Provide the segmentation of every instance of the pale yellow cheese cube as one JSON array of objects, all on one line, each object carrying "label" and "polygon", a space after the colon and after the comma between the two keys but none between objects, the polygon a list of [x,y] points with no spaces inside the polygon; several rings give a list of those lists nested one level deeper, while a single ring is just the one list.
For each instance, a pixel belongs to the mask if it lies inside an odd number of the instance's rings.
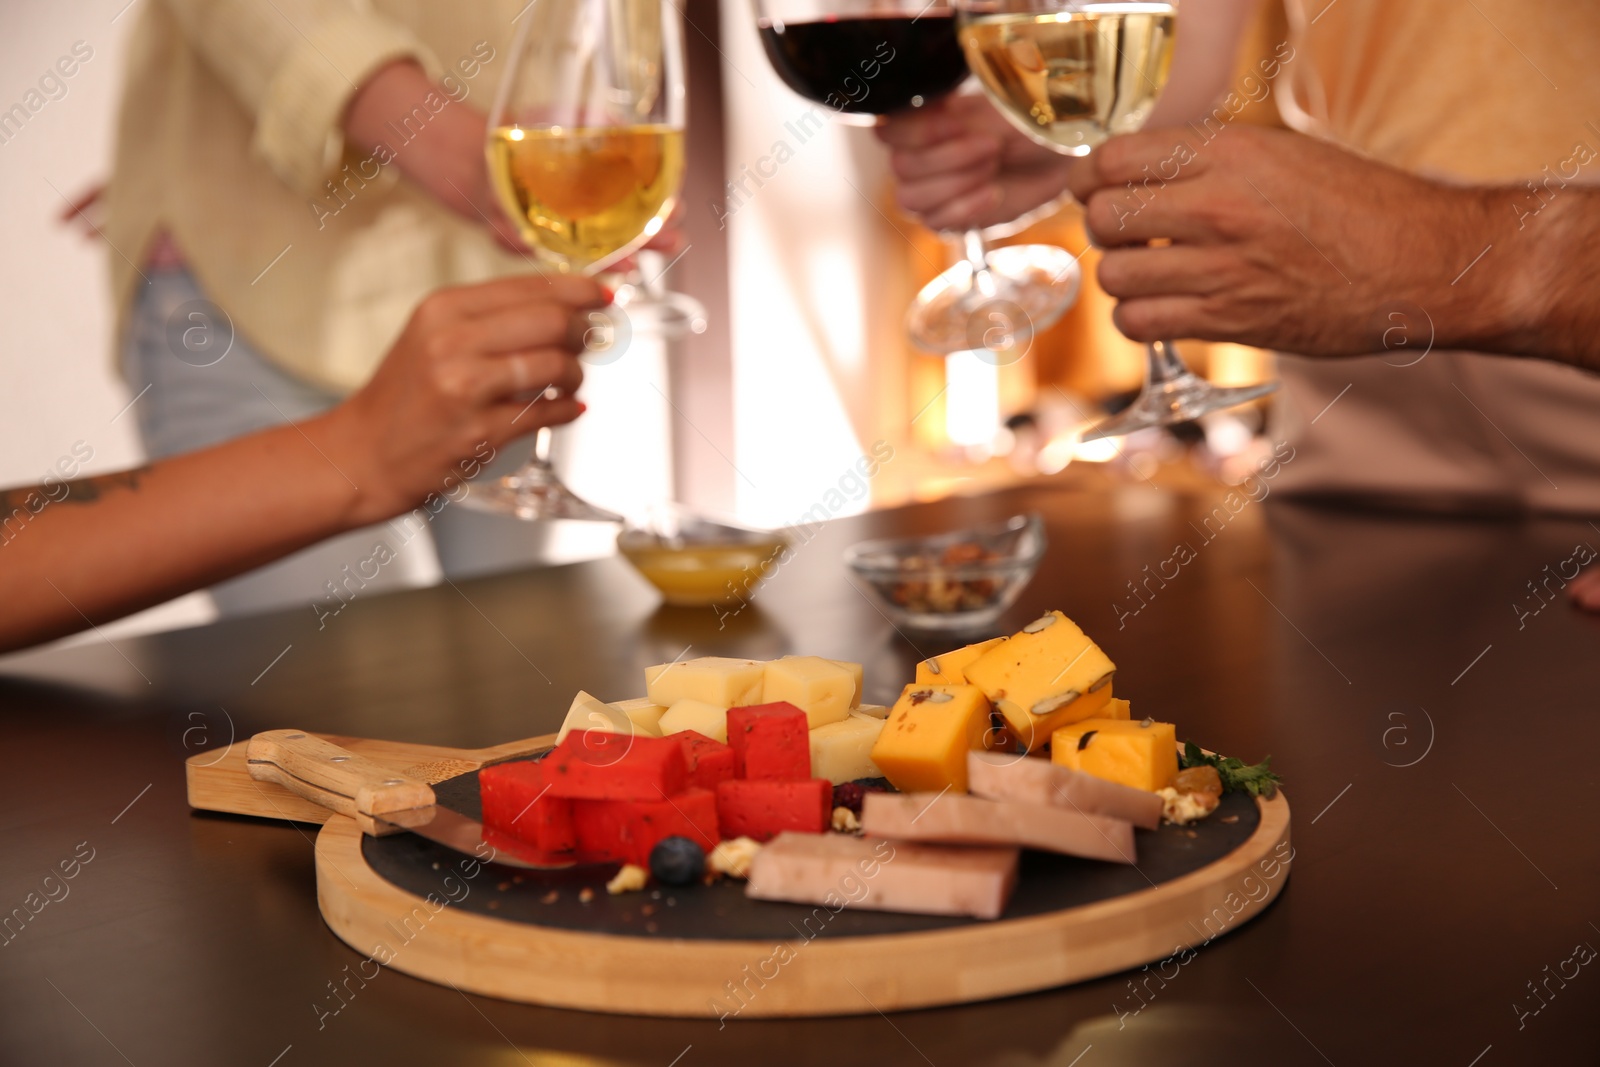
[{"label": "pale yellow cheese cube", "polygon": [[884,726],[884,720],[852,713],[846,719],[818,727],[809,733],[812,778],[825,778],[835,785],[863,778],[882,777],[882,773],[871,760],[871,751]]},{"label": "pale yellow cheese cube", "polygon": [[678,701],[688,699],[722,707],[746,706],[762,703],[762,687],[764,664],[750,660],[719,657],[704,657],[697,659],[649,667],[645,672],[648,698],[654,703],[669,708]]},{"label": "pale yellow cheese cube", "polygon": [[918,685],[943,684],[952,685],[967,684],[968,680],[964,672],[965,668],[989,650],[1005,641],[1005,637],[998,637],[961,648],[921,661],[917,664],[915,680]]},{"label": "pale yellow cheese cube", "polygon": [[634,725],[635,732],[660,737],[659,723],[660,719],[667,709],[646,698],[636,698],[630,700],[610,702],[610,706],[624,713]]},{"label": "pale yellow cheese cube", "polygon": [[821,657],[793,656],[770,662],[765,665],[762,703],[785,701],[803,710],[812,729],[845,719],[849,714],[856,687],[855,678],[849,670]]},{"label": "pale yellow cheese cube", "polygon": [[1055,728],[1100,714],[1111,697],[1110,686],[1115,667],[1103,651],[1060,611],[1052,611],[981,655],[963,670],[969,682],[980,687],[1006,721],[1008,732],[1032,752],[1044,746]]},{"label": "pale yellow cheese cube", "polygon": [[850,704],[852,709],[860,706],[864,684],[864,668],[862,664],[847,661],[829,660],[834,664],[850,672],[854,681],[854,692]]},{"label": "pale yellow cheese cube", "polygon": [[857,714],[879,719],[886,719],[891,709],[886,706],[871,704],[861,704],[852,710],[852,714]]},{"label": "pale yellow cheese cube", "polygon": [[673,703],[661,717],[658,724],[663,737],[686,730],[693,730],[720,742],[727,743],[727,708],[693,699],[683,699]]},{"label": "pale yellow cheese cube", "polygon": [[664,709],[646,700],[633,700],[610,704],[602,702],[587,692],[580,691],[575,698],[557,735],[558,744],[573,730],[591,730],[614,733],[629,733],[647,736],[660,736],[658,724]]}]

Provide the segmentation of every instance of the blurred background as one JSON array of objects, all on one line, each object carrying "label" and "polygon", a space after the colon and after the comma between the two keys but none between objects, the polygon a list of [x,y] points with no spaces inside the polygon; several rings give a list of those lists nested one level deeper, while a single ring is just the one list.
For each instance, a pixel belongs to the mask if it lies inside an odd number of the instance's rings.
[{"label": "blurred background", "polygon": [[[1085,282],[1076,308],[1002,365],[986,355],[931,356],[906,340],[902,313],[918,289],[953,260],[945,241],[895,210],[884,151],[868,129],[844,125],[785,89],[764,58],[750,8],[739,1],[690,0],[685,7],[690,76],[689,167],[681,222],[686,244],[664,277],[669,286],[697,297],[707,308],[707,331],[670,343],[640,332],[615,359],[589,367],[584,396],[592,410],[557,440],[558,465],[580,495],[629,514],[669,498],[755,526],[777,526],[994,487],[1027,478],[1237,481],[1247,473],[1269,414],[1265,409],[1226,413],[1200,426],[1080,446],[1080,426],[1137,391],[1143,368],[1141,349],[1117,335],[1073,206],[1000,243],[1052,243],[1081,254]],[[0,132],[0,278],[8,308],[0,369],[0,485],[35,484],[62,456],[93,449],[85,474],[129,467],[141,461],[130,392],[114,369],[107,248],[90,223],[66,221],[64,213],[108,176],[126,43],[151,0],[89,0],[69,5],[11,0],[0,18],[0,111],[12,109]],[[1192,345],[1183,351],[1192,365],[1220,384],[1247,384],[1272,376],[1269,354],[1236,346]],[[214,617],[209,596],[201,592],[108,627],[112,634],[193,624]],[[550,561],[610,554],[615,532],[607,527],[563,523],[547,535]],[[54,63],[81,41],[93,54],[34,110],[16,110]],[[1285,30],[1265,21],[1239,59],[1250,67]],[[437,564],[419,552],[405,560],[407,584],[438,581]],[[859,459],[894,452],[862,490],[849,477]],[[1270,102],[1245,114],[1245,121],[1277,122]],[[490,62],[474,92],[490,94],[499,70]]]}]

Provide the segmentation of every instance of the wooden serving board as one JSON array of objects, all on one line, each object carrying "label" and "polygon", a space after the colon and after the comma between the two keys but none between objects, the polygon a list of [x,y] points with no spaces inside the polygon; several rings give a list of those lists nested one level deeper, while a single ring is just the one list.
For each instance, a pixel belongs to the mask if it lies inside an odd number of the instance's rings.
[{"label": "wooden serving board", "polygon": [[[531,871],[475,861],[412,835],[367,838],[352,821],[247,775],[241,742],[222,757],[211,751],[189,758],[189,797],[195,808],[324,823],[315,847],[319,907],[334,934],[365,956],[420,978],[506,999],[609,1013],[720,1018],[859,1014],[972,1002],[1069,984],[1176,957],[1248,922],[1281,893],[1292,864],[1289,804],[1281,792],[1268,801],[1233,794],[1215,814],[1193,827],[1138,831],[1139,864],[1133,867],[1026,852],[1017,894],[998,922],[748,901],[739,882],[608,896],[603,886],[615,866]],[[554,743],[549,736],[473,751],[329,736],[333,742],[436,786],[438,803],[478,817],[476,770],[485,764],[535,755]]]}]

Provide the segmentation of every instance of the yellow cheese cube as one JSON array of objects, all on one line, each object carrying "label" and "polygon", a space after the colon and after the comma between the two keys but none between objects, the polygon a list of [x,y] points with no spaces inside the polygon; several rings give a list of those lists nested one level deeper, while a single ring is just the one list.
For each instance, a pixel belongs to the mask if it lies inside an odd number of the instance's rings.
[{"label": "yellow cheese cube", "polygon": [[1172,785],[1178,772],[1174,724],[1146,721],[1128,721],[1097,718],[1085,720],[1057,729],[1051,738],[1051,758],[1054,763],[1118,783],[1153,792]]},{"label": "yellow cheese cube", "polygon": [[1096,718],[1126,721],[1131,720],[1131,706],[1128,700],[1113,697],[1109,699],[1104,709],[1100,711]]},{"label": "yellow cheese cube", "polygon": [[1059,611],[1053,611],[987,651],[964,669],[968,681],[980,687],[1004,717],[1009,734],[1031,752],[1043,747],[1057,727],[1098,715],[1112,697],[1110,684],[1116,666],[1076,625]]},{"label": "yellow cheese cube", "polygon": [[967,752],[982,747],[989,728],[990,705],[980,689],[970,685],[906,685],[869,756],[888,779],[901,792],[939,791],[949,788],[965,793],[967,787]]},{"label": "yellow cheese cube", "polygon": [[842,720],[848,716],[857,684],[851,672],[829,660],[818,657],[794,656],[770,662],[765,665],[762,702],[769,703],[787,701],[805,712],[811,729]]},{"label": "yellow cheese cube", "polygon": [[662,737],[686,730],[693,730],[720,742],[727,743],[727,708],[694,699],[682,699],[674,702],[661,717],[659,724]]},{"label": "yellow cheese cube", "polygon": [[850,672],[854,682],[854,692],[849,706],[853,709],[860,705],[864,684],[864,668],[862,664],[847,661],[832,660],[828,661]]},{"label": "yellow cheese cube", "polygon": [[762,703],[762,684],[764,664],[750,660],[715,657],[704,658],[650,667],[645,672],[648,698],[654,703],[669,708],[680,700],[691,699],[724,708]]},{"label": "yellow cheese cube", "polygon": [[997,637],[945,653],[919,662],[916,667],[915,680],[917,684],[968,684],[969,680],[964,673],[965,668],[989,650],[1005,641],[1005,637]]},{"label": "yellow cheese cube", "polygon": [[863,778],[882,777],[882,772],[872,761],[871,752],[885,725],[884,720],[852,713],[846,719],[818,727],[809,733],[811,777],[827,779],[835,785]]}]

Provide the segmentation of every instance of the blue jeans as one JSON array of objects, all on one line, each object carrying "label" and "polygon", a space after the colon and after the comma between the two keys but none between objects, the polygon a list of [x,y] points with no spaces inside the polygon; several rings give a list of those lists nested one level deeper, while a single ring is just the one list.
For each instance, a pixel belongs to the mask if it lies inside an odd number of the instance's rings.
[{"label": "blue jeans", "polygon": [[[191,274],[181,269],[151,271],[149,283],[140,289],[121,356],[128,386],[139,398],[133,407],[146,454],[153,460],[207,447],[248,433],[313,416],[335,405],[339,398],[293,377],[259,354],[244,337],[237,335],[225,313],[208,301]],[[391,526],[380,525],[341,535],[210,589],[221,614],[240,614],[303,604],[329,604],[330,585],[373,554],[374,543],[386,541],[397,557],[362,587],[362,594],[427,583],[441,570],[452,579],[539,563],[546,555],[548,525],[469,511],[451,504],[434,517],[427,531],[402,543]],[[527,454],[528,442],[514,442],[502,448],[486,474],[491,477],[515,471]]]}]

